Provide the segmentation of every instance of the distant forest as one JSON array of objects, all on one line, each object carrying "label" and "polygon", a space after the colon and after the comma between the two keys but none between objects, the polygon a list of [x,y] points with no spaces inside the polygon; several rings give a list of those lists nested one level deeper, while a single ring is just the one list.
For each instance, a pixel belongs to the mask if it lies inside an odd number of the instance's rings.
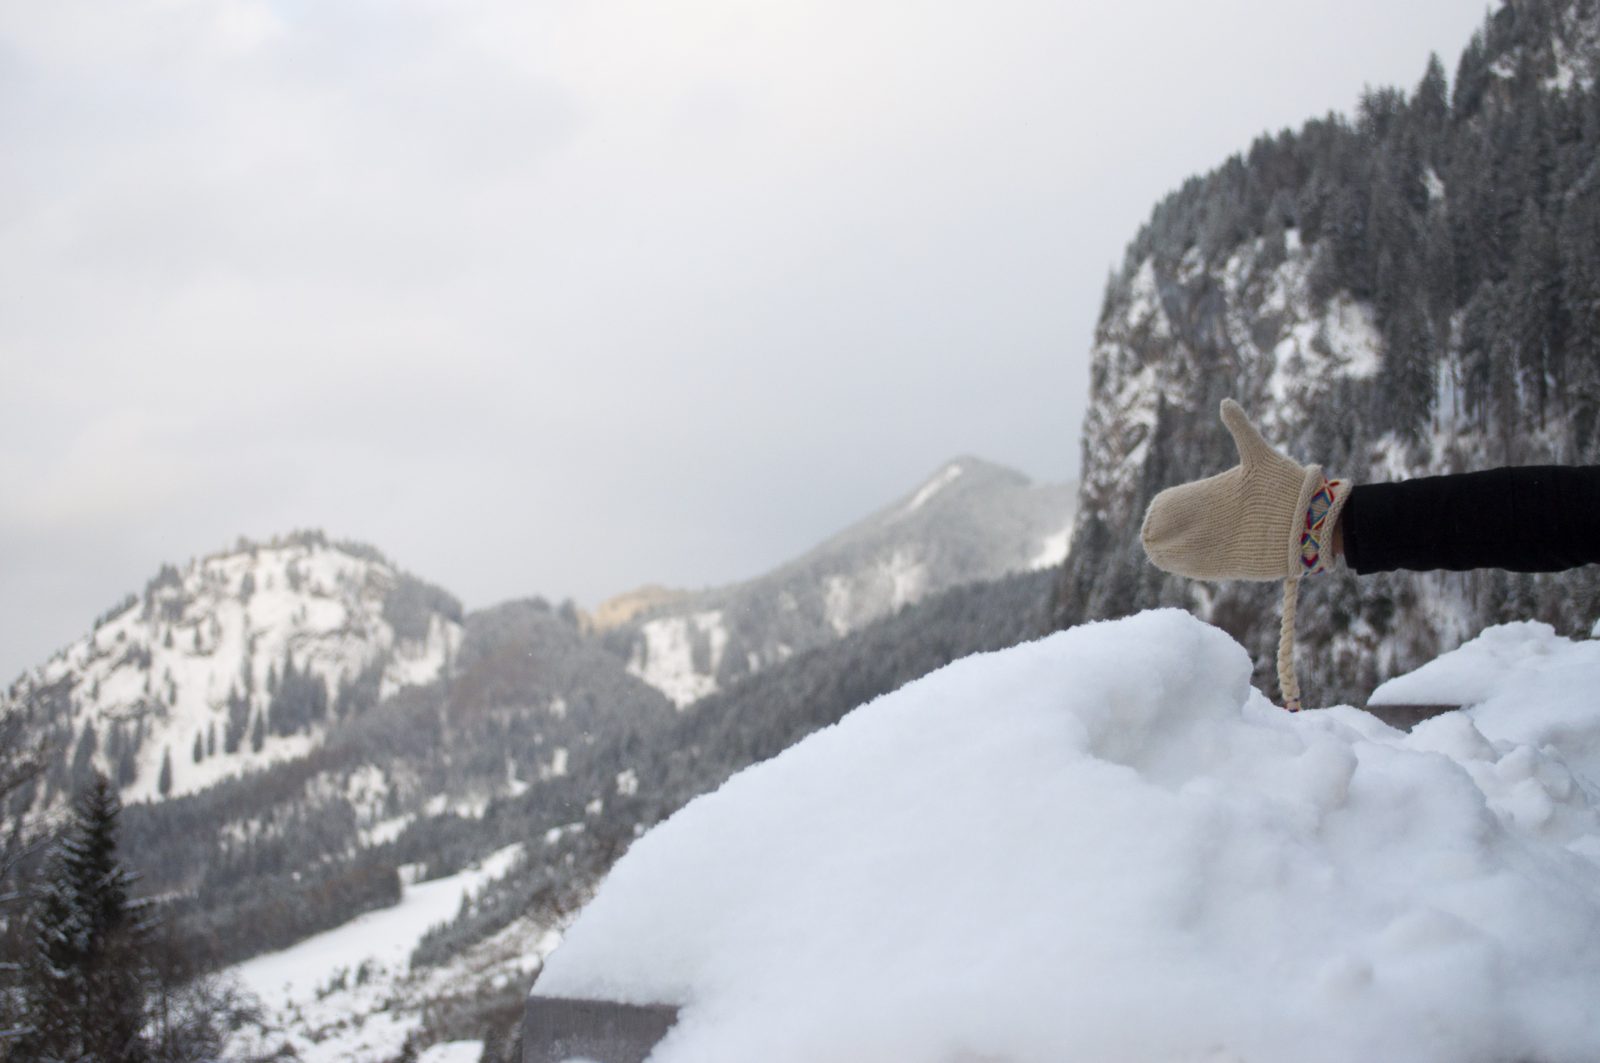
[{"label": "distant forest", "polygon": [[[1484,436],[1493,460],[1508,464],[1548,459],[1575,462],[1600,461],[1600,84],[1562,89],[1551,41],[1569,3],[1525,0],[1501,8],[1463,51],[1451,87],[1439,58],[1433,56],[1413,93],[1385,87],[1365,93],[1354,121],[1335,115],[1265,138],[1206,177],[1192,179],[1161,204],[1128,249],[1125,279],[1148,256],[1172,270],[1192,247],[1216,270],[1241,246],[1261,237],[1281,261],[1286,230],[1296,230],[1303,245],[1321,244],[1312,291],[1323,301],[1341,290],[1374,307],[1385,346],[1382,376],[1336,413],[1346,430],[1326,432],[1325,465],[1349,465],[1358,437],[1392,432],[1425,447],[1446,421],[1459,420]],[[1453,455],[1443,452],[1428,459],[1448,465]]]}]

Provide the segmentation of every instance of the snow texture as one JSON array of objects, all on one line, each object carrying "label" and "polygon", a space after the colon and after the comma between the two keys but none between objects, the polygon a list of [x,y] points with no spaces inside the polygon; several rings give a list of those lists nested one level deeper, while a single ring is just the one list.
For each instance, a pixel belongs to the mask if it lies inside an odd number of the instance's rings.
[{"label": "snow texture", "polygon": [[913,512],[921,508],[937,494],[962,474],[964,470],[959,463],[952,463],[937,474],[916,492],[906,508],[906,512]]},{"label": "snow texture", "polygon": [[418,1058],[418,1063],[479,1063],[482,1057],[483,1041],[453,1041],[433,1045],[421,1053]]},{"label": "snow texture", "polygon": [[1055,567],[1063,563],[1069,554],[1073,528],[1069,525],[1059,532],[1046,538],[1039,552],[1029,566],[1031,570],[1036,570]]},{"label": "snow texture", "polygon": [[[682,616],[670,616],[646,622],[641,629],[643,640],[628,664],[629,671],[664,694],[680,709],[717,689],[716,677],[728,640],[728,632],[719,609]],[[703,651],[697,654],[697,644]]]},{"label": "snow texture", "polygon": [[1600,651],[1531,627],[1485,635],[1506,677],[1485,687],[1479,714],[1449,713],[1404,734],[1351,707],[1287,715],[1250,688],[1250,658],[1231,638],[1183,613],[1165,610],[1073,629],[1011,650],[967,658],[870,704],[693,803],[636,843],[571,928],[536,985],[540,994],[681,1004],[682,1020],[651,1058],[656,1063],[750,1060],[1245,1060],[1572,1061],[1599,1059],[1600,780],[1592,760],[1600,714],[1576,708],[1600,685]]}]

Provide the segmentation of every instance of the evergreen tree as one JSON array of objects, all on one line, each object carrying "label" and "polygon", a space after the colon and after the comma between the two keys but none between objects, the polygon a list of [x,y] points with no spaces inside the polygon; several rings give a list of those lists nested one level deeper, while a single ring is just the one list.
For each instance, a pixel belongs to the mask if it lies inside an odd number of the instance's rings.
[{"label": "evergreen tree", "polygon": [[1506,321],[1508,348],[1515,353],[1521,393],[1532,399],[1536,426],[1544,429],[1552,396],[1559,396],[1564,385],[1565,314],[1561,293],[1561,266],[1556,239],[1536,203],[1529,201],[1524,207],[1521,230],[1510,273],[1509,284],[1512,299]]},{"label": "evergreen tree", "polygon": [[227,704],[227,716],[224,729],[223,742],[224,751],[231,754],[237,752],[248,731],[250,714],[249,698],[233,687],[230,692]]},{"label": "evergreen tree", "polygon": [[92,722],[86,723],[75,750],[72,767],[72,776],[76,784],[82,784],[90,778],[93,772],[93,761],[98,749],[97,733]]},{"label": "evergreen tree", "polygon": [[134,748],[130,745],[124,746],[118,758],[116,768],[116,782],[118,787],[125,787],[132,784],[137,776],[137,763]]},{"label": "evergreen tree", "polygon": [[1450,112],[1447,81],[1442,63],[1436,53],[1431,53],[1423,76],[1414,95],[1412,106],[1416,122],[1426,133],[1435,134],[1443,132],[1449,120]]},{"label": "evergreen tree", "polygon": [[76,799],[71,823],[51,852],[32,922],[33,951],[24,987],[25,1013],[29,1029],[17,1045],[16,1058],[49,1063],[90,1060],[108,1063],[138,1063],[148,1057],[140,1036],[144,1023],[144,967],[140,955],[145,929],[129,896],[132,878],[116,857],[117,820],[121,806],[107,778],[98,776]]},{"label": "evergreen tree", "polygon": [[163,754],[162,763],[158,780],[158,789],[161,796],[166,797],[171,793],[173,778],[173,772],[170,752],[170,748],[165,748]]},{"label": "evergreen tree", "polygon": [[286,736],[304,731],[326,719],[328,710],[328,692],[325,682],[308,667],[297,668],[291,656],[286,653],[268,709],[268,728],[272,733]]},{"label": "evergreen tree", "polygon": [[1481,105],[1490,81],[1489,65],[1483,33],[1476,31],[1458,62],[1452,101],[1452,109],[1456,120],[1460,121],[1475,114]]}]

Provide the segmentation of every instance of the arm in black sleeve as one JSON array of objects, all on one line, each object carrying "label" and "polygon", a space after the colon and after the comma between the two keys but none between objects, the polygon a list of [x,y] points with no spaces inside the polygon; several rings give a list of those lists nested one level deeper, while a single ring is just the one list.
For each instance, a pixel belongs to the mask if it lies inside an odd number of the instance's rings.
[{"label": "arm in black sleeve", "polygon": [[1340,521],[1347,564],[1358,573],[1409,570],[1496,568],[1527,572],[1562,570],[1600,561],[1600,467],[1528,466],[1353,487]]}]

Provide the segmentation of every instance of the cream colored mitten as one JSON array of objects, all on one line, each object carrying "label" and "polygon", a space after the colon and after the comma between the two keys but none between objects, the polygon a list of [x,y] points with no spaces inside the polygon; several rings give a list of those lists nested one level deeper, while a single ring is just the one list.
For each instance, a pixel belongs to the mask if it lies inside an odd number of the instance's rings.
[{"label": "cream colored mitten", "polygon": [[1286,709],[1300,711],[1300,690],[1293,664],[1295,613],[1300,577],[1326,569],[1332,562],[1331,537],[1352,485],[1326,479],[1319,465],[1302,466],[1270,447],[1231,398],[1221,403],[1221,416],[1239,451],[1240,464],[1218,475],[1161,491],[1150,503],[1140,535],[1150,562],[1167,571],[1197,579],[1284,580],[1283,610],[1276,666]]},{"label": "cream colored mitten", "polygon": [[1163,490],[1151,502],[1142,525],[1142,543],[1151,562],[1166,571],[1201,580],[1249,579],[1254,580],[1291,579],[1324,569],[1332,561],[1330,537],[1351,485],[1326,479],[1319,465],[1303,466],[1270,447],[1231,398],[1221,403],[1221,416],[1238,449],[1240,464],[1218,475]]}]

